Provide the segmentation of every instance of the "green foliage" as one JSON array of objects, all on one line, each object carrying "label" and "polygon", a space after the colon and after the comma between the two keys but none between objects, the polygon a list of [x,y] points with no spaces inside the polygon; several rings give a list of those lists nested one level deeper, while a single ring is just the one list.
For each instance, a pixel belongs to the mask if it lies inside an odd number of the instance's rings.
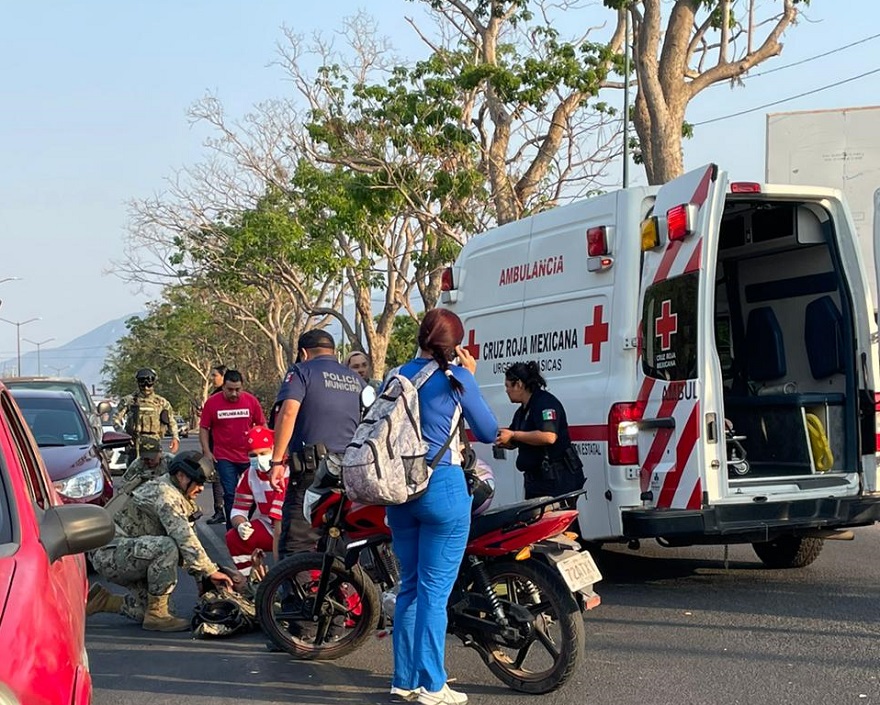
[{"label": "green foliage", "polygon": [[403,364],[414,357],[418,348],[417,340],[420,321],[425,313],[420,313],[418,322],[408,315],[400,315],[395,318],[392,333],[389,339],[386,361],[386,370]]}]

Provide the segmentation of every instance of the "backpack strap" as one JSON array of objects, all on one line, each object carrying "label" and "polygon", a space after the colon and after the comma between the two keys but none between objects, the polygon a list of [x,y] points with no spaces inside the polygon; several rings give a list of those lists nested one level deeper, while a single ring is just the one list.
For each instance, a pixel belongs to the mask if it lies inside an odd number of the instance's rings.
[{"label": "backpack strap", "polygon": [[442,447],[429,464],[432,469],[435,469],[441,458],[450,447],[454,439],[459,435],[462,425],[462,410],[459,404],[453,417],[453,421],[450,435],[449,436]]},{"label": "backpack strap", "polygon": [[413,377],[410,380],[414,387],[418,389],[440,368],[436,361],[432,360],[427,364]]}]

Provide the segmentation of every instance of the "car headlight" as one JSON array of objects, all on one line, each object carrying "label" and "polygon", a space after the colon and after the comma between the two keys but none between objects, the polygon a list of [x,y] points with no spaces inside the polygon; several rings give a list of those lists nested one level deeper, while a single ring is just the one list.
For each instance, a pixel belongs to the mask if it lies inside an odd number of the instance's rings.
[{"label": "car headlight", "polygon": [[94,468],[82,472],[68,478],[54,482],[54,486],[58,493],[70,499],[79,499],[100,494],[103,490],[104,486],[104,480],[101,468]]}]

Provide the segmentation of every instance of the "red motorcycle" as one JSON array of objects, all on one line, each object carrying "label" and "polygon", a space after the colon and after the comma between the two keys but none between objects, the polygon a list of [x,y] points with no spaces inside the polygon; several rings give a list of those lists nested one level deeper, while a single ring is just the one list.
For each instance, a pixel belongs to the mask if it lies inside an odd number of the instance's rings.
[{"label": "red motorcycle", "polygon": [[[561,497],[536,499],[489,511],[473,518],[468,545],[448,605],[448,631],[478,652],[494,675],[514,690],[536,694],[547,693],[563,685],[575,670],[583,653],[584,630],[582,611],[597,606],[601,599],[591,588],[602,578],[589,553],[581,550],[574,533],[565,533],[577,516],[577,510],[554,508],[562,500],[578,496],[580,491]],[[347,498],[339,475],[323,462],[304,502],[304,513],[321,535],[317,552],[296,554],[279,562],[261,582],[256,598],[257,614],[262,628],[277,647],[299,659],[331,660],[347,655],[362,645],[372,632],[391,627],[399,572],[383,507],[358,505]]]}]

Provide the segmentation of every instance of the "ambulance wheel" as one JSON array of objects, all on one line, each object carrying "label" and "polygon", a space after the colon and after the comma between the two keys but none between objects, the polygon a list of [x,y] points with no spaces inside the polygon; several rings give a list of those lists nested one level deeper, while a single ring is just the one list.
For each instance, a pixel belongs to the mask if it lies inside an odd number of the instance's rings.
[{"label": "ambulance wheel", "polygon": [[752,543],[753,548],[759,559],[769,568],[801,568],[809,565],[817,559],[824,545],[824,540],[819,538],[799,537],[788,535],[779,537],[769,542]]}]

